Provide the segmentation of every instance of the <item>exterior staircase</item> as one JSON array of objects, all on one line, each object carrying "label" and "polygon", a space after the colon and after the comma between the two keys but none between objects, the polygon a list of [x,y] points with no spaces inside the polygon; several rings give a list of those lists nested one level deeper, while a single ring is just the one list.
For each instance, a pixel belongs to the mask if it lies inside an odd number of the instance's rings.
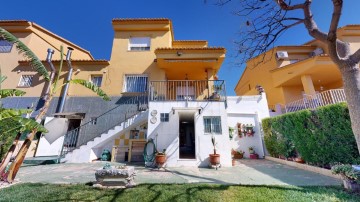
[{"label": "exterior staircase", "polygon": [[130,129],[145,122],[148,116],[148,99],[147,95],[138,95],[130,98],[118,106],[89,121],[77,128],[68,132],[65,136],[60,158],[60,162],[72,162],[77,163],[86,162],[90,162],[100,156],[102,151],[102,146],[112,140],[114,136],[118,135],[121,132],[125,132]]}]

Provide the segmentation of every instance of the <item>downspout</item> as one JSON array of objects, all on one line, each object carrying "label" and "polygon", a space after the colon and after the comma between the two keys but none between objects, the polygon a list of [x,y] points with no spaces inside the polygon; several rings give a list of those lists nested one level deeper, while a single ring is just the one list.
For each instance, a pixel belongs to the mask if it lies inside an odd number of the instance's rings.
[{"label": "downspout", "polygon": [[66,58],[67,64],[69,69],[66,82],[65,88],[61,96],[61,100],[60,105],[58,111],[59,113],[63,112],[64,108],[64,106],[68,90],[69,86],[69,81],[70,81],[72,77],[73,69],[71,63],[71,54],[74,49],[70,47],[68,47],[68,52],[67,50]]},{"label": "downspout", "polygon": [[53,50],[49,48],[47,51],[48,53],[46,59],[47,62],[50,66],[51,71],[50,78],[49,83],[48,81],[47,88],[45,94],[43,98],[43,100],[47,100],[49,96],[51,86],[55,76],[55,70],[54,66],[52,62],[52,57],[54,53],[54,50]]}]

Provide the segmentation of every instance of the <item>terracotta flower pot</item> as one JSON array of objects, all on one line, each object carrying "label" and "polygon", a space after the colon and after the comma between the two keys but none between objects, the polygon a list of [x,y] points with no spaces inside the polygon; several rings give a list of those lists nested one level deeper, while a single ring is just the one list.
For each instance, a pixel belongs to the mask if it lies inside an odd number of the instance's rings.
[{"label": "terracotta flower pot", "polygon": [[234,154],[234,159],[242,159],[243,158],[243,154],[237,153]]},{"label": "terracotta flower pot", "polygon": [[302,164],[306,162],[300,157],[297,157],[293,160],[298,163],[302,163]]},{"label": "terracotta flower pot", "polygon": [[162,167],[163,165],[166,161],[166,155],[164,154],[156,154],[155,159],[155,161],[158,166],[158,167]]},{"label": "terracotta flower pot", "polygon": [[220,154],[209,154],[210,164],[212,165],[216,165],[220,164]]}]

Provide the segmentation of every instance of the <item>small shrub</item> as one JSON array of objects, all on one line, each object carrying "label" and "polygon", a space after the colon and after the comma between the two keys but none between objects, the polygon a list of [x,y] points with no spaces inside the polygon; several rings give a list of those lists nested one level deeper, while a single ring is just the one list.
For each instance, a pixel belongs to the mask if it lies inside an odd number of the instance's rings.
[{"label": "small shrub", "polygon": [[355,170],[351,165],[347,164],[345,165],[336,165],[331,168],[332,173],[334,174],[338,174],[342,175],[343,178],[345,178],[350,181],[355,181],[359,183],[360,181],[360,171]]}]

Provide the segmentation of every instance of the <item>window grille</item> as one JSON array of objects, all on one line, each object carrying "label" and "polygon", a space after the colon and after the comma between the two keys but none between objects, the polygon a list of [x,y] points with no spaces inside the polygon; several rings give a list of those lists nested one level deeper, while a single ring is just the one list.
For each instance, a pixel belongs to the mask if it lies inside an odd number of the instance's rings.
[{"label": "window grille", "polygon": [[9,42],[4,39],[0,38],[0,53],[7,53],[11,52],[11,51],[13,44]]},{"label": "window grille", "polygon": [[221,117],[219,116],[216,116],[212,117],[204,117],[204,127],[205,133],[210,133],[221,134]]},{"label": "window grille", "polygon": [[102,80],[102,76],[92,76],[91,78],[91,82],[98,87],[101,87]]},{"label": "window grille", "polygon": [[148,79],[147,75],[127,75],[125,76],[124,87],[124,92],[145,92],[147,91]]},{"label": "window grille", "polygon": [[31,87],[33,79],[33,75],[22,75],[20,79],[19,85],[17,86],[24,87]]}]

